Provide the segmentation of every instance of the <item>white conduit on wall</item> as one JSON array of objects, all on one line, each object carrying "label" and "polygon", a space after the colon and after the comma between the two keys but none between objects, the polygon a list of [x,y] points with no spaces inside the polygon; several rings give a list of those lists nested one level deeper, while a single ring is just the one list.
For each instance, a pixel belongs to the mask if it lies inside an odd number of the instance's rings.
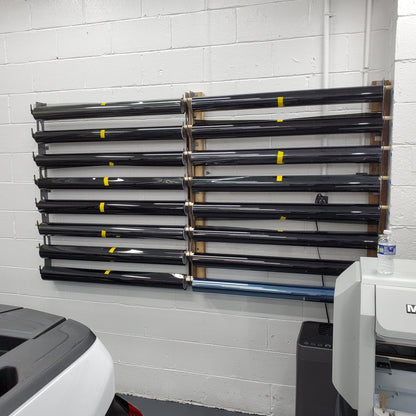
[{"label": "white conduit on wall", "polygon": [[[329,55],[330,57],[329,48],[330,19],[331,15],[330,8],[330,0],[324,0],[324,15],[323,38],[323,88],[329,88]],[[327,173],[327,164],[322,164],[321,174],[326,175]],[[328,145],[328,140],[325,135],[322,140],[322,145],[323,147]],[[322,112],[325,116],[328,110],[328,106],[326,105],[322,107]]]},{"label": "white conduit on wall", "polygon": [[[364,32],[364,53],[363,58],[362,81],[362,85],[367,87],[369,80],[369,63],[370,51],[371,29],[372,12],[373,0],[367,0],[366,7],[366,16]],[[361,139],[361,145],[366,145],[365,135],[363,135]],[[362,112],[365,112],[367,108],[365,103],[362,106]],[[364,172],[364,165],[360,165],[360,172]]]}]

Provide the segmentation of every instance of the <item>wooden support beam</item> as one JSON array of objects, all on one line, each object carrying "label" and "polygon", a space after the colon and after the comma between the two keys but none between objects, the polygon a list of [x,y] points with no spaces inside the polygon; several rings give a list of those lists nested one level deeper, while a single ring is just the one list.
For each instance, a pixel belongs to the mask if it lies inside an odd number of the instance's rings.
[{"label": "wooden support beam", "polygon": [[[383,101],[382,103],[372,103],[370,108],[372,112],[381,112],[385,119],[381,135],[372,134],[370,138],[370,144],[373,145],[388,147],[390,146],[391,106],[391,94],[392,90],[390,81],[383,81],[384,88]],[[388,176],[389,172],[389,157],[390,151],[388,150],[383,152],[381,163],[371,163],[369,166],[369,174],[372,175]],[[381,185],[380,194],[369,194],[368,203],[370,204],[387,205],[389,185],[389,181],[381,181]],[[368,232],[375,232],[379,234],[383,233],[386,226],[387,210],[383,209],[380,215],[380,220],[378,225],[368,225]],[[376,250],[367,250],[367,256],[372,257],[376,257],[377,255]],[[377,85],[377,81],[373,81],[371,85]]]},{"label": "wooden support beam", "polygon": [[[186,119],[187,126],[190,126],[186,129],[187,135],[187,150],[192,152],[205,150],[205,140],[201,139],[197,140],[193,140],[191,127],[195,120],[204,120],[204,113],[201,111],[193,111],[191,103],[192,97],[199,96],[197,97],[204,96],[202,92],[195,93],[190,92],[185,95],[188,104],[187,108]],[[187,158],[187,173],[188,177],[201,176],[205,176],[205,166],[192,166],[189,158]],[[188,187],[188,201],[195,203],[201,203],[205,202],[205,192],[193,192],[190,185]],[[206,246],[205,242],[196,242],[190,239],[189,241],[188,250],[198,254],[202,254],[206,252]],[[206,268],[194,267],[191,263],[190,265],[189,275],[199,278],[206,278]],[[193,228],[196,226],[205,226],[205,220],[199,219],[195,219],[192,214],[188,214],[188,226]]]}]

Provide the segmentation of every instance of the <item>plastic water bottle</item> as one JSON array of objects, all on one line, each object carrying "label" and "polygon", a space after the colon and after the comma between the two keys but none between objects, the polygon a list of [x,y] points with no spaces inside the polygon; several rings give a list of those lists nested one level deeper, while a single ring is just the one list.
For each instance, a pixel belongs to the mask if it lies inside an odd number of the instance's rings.
[{"label": "plastic water bottle", "polygon": [[394,271],[394,258],[396,254],[396,244],[391,235],[391,230],[387,230],[379,237],[378,244],[377,252],[378,262],[378,273],[385,275],[392,274]]}]

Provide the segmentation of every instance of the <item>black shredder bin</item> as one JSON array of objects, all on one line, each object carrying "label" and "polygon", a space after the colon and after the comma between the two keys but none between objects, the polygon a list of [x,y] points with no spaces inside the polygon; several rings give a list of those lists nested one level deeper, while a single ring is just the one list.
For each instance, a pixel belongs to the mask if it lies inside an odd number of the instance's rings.
[{"label": "black shredder bin", "polygon": [[308,321],[303,323],[298,337],[297,346],[296,391],[296,416],[334,416],[336,406],[337,392],[332,383],[332,342],[333,328],[332,324]]}]

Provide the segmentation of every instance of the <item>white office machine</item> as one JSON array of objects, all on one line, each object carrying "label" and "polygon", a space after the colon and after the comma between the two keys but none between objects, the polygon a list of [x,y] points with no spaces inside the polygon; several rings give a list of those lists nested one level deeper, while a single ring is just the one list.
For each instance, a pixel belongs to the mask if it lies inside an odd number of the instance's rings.
[{"label": "white office machine", "polygon": [[405,416],[416,415],[416,260],[405,260],[395,259],[395,272],[391,275],[378,275],[377,270],[377,258],[363,258],[351,266],[337,278],[334,303],[333,364],[333,385],[352,408],[358,410],[358,416]]}]

